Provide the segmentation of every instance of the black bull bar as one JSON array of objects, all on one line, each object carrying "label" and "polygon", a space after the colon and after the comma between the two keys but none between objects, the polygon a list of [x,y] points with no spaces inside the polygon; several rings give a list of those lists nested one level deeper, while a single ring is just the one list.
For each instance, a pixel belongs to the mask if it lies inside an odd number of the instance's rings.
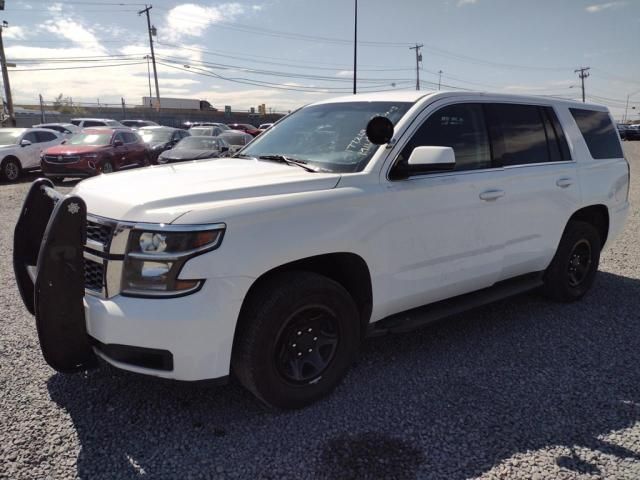
[{"label": "black bull bar", "polygon": [[43,356],[47,363],[56,370],[64,373],[84,370],[93,366],[97,362],[86,328],[83,300],[84,296],[84,246],[86,238],[86,204],[80,197],[72,195],[64,196],[55,190],[52,182],[47,179],[37,179],[30,187],[14,232],[13,266],[17,283],[23,301],[28,311],[35,316],[38,335]]}]

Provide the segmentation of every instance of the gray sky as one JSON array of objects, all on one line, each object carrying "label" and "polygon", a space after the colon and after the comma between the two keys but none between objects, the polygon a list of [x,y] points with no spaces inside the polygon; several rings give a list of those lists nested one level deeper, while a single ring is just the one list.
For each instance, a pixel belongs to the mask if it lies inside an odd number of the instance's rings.
[{"label": "gray sky", "polygon": [[[359,0],[358,90],[415,89],[415,56],[409,45],[423,42],[422,89],[436,88],[441,69],[443,88],[453,88],[580,97],[579,80],[573,70],[581,66],[591,66],[590,77],[586,80],[588,101],[607,104],[618,118],[622,115],[627,95],[640,91],[640,64],[637,50],[640,25],[640,0],[603,1],[563,0]],[[158,29],[157,42],[161,96],[207,99],[219,109],[228,104],[239,111],[263,103],[274,110],[285,111],[311,101],[350,92],[353,60],[353,0],[261,0],[231,2],[154,0],[151,20]],[[119,0],[71,0],[61,3],[44,0],[7,0],[3,18],[11,24],[4,32],[7,57],[19,65],[9,73],[17,103],[36,103],[39,92],[49,101],[61,92],[77,101],[119,102],[123,96],[129,104],[140,104],[142,95],[148,95],[146,20],[135,13],[142,7],[138,2]],[[632,118],[640,120],[640,93],[631,97]]]}]

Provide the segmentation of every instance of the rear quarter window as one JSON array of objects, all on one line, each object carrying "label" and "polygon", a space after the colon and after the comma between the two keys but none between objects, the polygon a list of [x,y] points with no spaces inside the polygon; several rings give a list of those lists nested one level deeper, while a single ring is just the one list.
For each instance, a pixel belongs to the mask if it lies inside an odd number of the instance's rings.
[{"label": "rear quarter window", "polygon": [[595,159],[623,158],[623,154],[618,135],[608,112],[599,111],[584,109],[572,108],[570,111],[586,143],[591,155]]}]

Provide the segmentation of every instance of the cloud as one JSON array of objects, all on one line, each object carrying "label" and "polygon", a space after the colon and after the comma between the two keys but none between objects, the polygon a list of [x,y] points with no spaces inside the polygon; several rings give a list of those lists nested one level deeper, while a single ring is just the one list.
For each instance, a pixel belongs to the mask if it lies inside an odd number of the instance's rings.
[{"label": "cloud", "polygon": [[6,39],[21,40],[26,38],[30,35],[24,28],[19,26],[11,25],[10,27],[6,27],[3,31],[3,37]]},{"label": "cloud", "polygon": [[223,21],[230,21],[245,12],[245,7],[238,3],[226,3],[213,7],[207,7],[190,3],[186,3],[172,8],[166,15],[166,34],[169,39],[173,41],[185,36],[200,37],[210,25]]},{"label": "cloud", "polygon": [[43,29],[54,34],[67,39],[76,44],[83,45],[88,48],[94,48],[104,52],[104,48],[100,43],[97,37],[92,31],[76,21],[69,18],[63,18],[61,17],[54,20],[47,20],[42,26]]},{"label": "cloud", "polygon": [[340,70],[342,71],[338,71],[335,76],[340,77],[349,77],[349,78],[353,76],[353,70]]},{"label": "cloud", "polygon": [[614,8],[618,8],[626,5],[627,1],[613,1],[611,2],[591,5],[586,7],[585,10],[589,13],[596,13],[605,10]]},{"label": "cloud", "polygon": [[458,0],[457,5],[459,7],[465,6],[466,5],[470,5],[478,3],[478,0]]}]

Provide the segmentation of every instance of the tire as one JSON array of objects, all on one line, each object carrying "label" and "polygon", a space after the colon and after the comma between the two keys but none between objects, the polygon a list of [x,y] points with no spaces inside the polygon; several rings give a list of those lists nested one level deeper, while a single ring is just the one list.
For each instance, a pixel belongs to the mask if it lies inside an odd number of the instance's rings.
[{"label": "tire", "polygon": [[346,374],[357,354],[361,338],[359,314],[354,301],[347,291],[336,282],[315,272],[282,272],[271,277],[254,292],[243,307],[237,331],[232,358],[232,368],[241,384],[267,405],[278,408],[301,408],[332,392]]},{"label": "tire", "polygon": [[103,162],[102,163],[100,170],[103,174],[113,173],[115,170],[114,166],[112,162],[108,160],[107,160]]},{"label": "tire", "polygon": [[155,163],[159,165],[164,165],[168,163],[169,163],[167,159],[163,157],[162,158],[162,154],[157,158]]},{"label": "tire", "polygon": [[21,173],[21,169],[20,162],[16,158],[12,157],[6,157],[2,162],[0,169],[0,177],[8,182],[12,182],[17,181],[20,177]]},{"label": "tire", "polygon": [[566,227],[555,255],[550,265],[545,272],[544,277],[543,293],[551,299],[562,302],[570,302],[578,300],[584,296],[593,284],[598,269],[601,247],[600,235],[594,226],[589,223],[581,221],[570,221]]}]

